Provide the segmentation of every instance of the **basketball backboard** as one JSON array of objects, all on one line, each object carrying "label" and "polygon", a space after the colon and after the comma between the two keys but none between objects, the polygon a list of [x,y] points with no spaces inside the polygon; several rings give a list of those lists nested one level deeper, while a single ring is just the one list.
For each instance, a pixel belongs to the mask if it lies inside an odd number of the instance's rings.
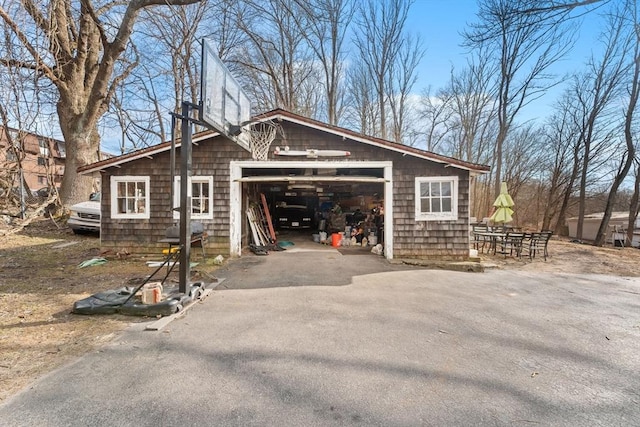
[{"label": "basketball backboard", "polygon": [[201,102],[199,119],[223,134],[232,138],[240,131],[239,127],[250,120],[251,114],[251,104],[249,98],[231,73],[216,54],[212,43],[206,39],[202,39],[201,89]]}]

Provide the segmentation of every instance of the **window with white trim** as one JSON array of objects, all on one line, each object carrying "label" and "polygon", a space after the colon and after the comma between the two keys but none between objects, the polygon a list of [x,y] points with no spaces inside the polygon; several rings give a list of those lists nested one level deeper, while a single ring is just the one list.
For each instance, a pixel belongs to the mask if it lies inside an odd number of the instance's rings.
[{"label": "window with white trim", "polygon": [[458,216],[458,208],[457,204],[458,192],[458,176],[444,177],[415,177],[415,212],[416,220],[457,220]]},{"label": "window with white trim", "polygon": [[112,218],[121,219],[148,219],[150,216],[150,199],[149,195],[150,185],[150,178],[147,176],[113,176],[111,179],[111,214]]},{"label": "window with white trim", "polygon": [[[191,197],[191,219],[213,219],[213,176],[193,176],[189,178],[191,184],[188,189]],[[174,183],[174,207],[180,207],[180,177],[176,177]],[[174,219],[179,219],[179,210],[174,210],[173,215]]]}]

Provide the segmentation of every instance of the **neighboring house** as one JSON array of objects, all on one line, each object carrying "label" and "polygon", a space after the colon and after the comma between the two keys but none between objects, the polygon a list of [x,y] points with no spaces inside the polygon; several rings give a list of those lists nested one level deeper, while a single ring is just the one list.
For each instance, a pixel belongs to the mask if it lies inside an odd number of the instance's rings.
[{"label": "neighboring house", "polygon": [[[59,188],[64,174],[65,155],[65,145],[63,141],[9,128],[8,135],[0,127],[0,162],[6,170],[14,170],[18,173],[18,156],[15,154],[20,152],[20,145],[21,141],[24,155],[21,163],[24,180],[29,189],[34,191],[44,187],[54,186]],[[18,150],[12,148],[7,135],[11,140]],[[17,188],[19,180],[15,179],[15,185]]]},{"label": "neighboring house", "polygon": [[[202,222],[209,236],[207,252],[240,257],[251,236],[245,212],[251,203],[259,202],[261,192],[272,206],[287,198],[296,197],[309,205],[339,204],[349,212],[360,209],[366,213],[373,208],[384,214],[379,239],[384,246],[386,258],[424,258],[458,260],[467,259],[469,254],[469,191],[471,177],[489,172],[489,167],[463,161],[357,133],[278,109],[255,117],[260,120],[274,120],[282,127],[285,138],[278,136],[272,144],[266,161],[253,160],[249,148],[213,131],[198,133],[192,139],[192,221]],[[139,252],[159,252],[166,230],[178,220],[179,178],[172,183],[170,168],[170,143],[164,143],[79,168],[81,174],[100,174],[102,185],[102,203],[101,244],[104,249],[130,248]],[[285,146],[291,151],[312,149],[323,150],[347,150],[351,155],[344,157],[303,157],[276,155],[276,150]],[[180,176],[178,159],[176,163],[176,176]]]},{"label": "neighboring house", "polygon": [[[629,212],[612,212],[605,238],[607,243],[614,244],[616,240],[625,242],[626,237],[626,230],[628,226]],[[582,238],[584,240],[595,241],[597,233],[604,216],[603,212],[588,214],[584,216]],[[577,229],[578,217],[573,217],[566,220],[568,228],[569,237],[573,238],[577,238]],[[640,247],[640,217],[635,222],[635,227],[631,244],[634,247]]]}]

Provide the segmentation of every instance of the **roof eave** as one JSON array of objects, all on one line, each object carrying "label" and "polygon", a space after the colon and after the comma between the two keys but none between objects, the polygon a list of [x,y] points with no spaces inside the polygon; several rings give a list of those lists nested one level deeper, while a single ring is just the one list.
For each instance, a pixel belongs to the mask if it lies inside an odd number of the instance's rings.
[{"label": "roof eave", "polygon": [[[122,164],[142,158],[147,157],[149,158],[155,155],[165,152],[171,148],[171,142],[165,142],[156,145],[137,150],[133,152],[100,161],[78,168],[78,173],[82,175],[88,175],[97,172],[101,172],[109,168],[118,167]],[[217,132],[206,131],[193,136],[192,144],[205,140],[209,138],[214,138],[221,135]],[[175,144],[176,149],[181,146],[181,140],[177,140]]]},{"label": "roof eave", "polygon": [[450,167],[454,167],[482,175],[490,172],[490,167],[485,165],[479,165],[450,158],[399,144],[373,137],[365,136],[349,130],[335,126],[329,125],[310,119],[295,115],[285,110],[279,109],[271,112],[263,114],[257,117],[264,119],[273,118],[277,120],[285,120],[299,125],[306,126],[322,131],[331,133],[344,139],[348,138],[352,140],[407,155],[444,164]]}]

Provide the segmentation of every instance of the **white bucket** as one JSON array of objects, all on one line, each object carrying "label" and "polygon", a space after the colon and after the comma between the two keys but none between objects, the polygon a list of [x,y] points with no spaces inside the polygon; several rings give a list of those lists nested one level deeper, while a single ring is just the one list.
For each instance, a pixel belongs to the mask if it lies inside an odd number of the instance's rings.
[{"label": "white bucket", "polygon": [[368,241],[369,245],[374,246],[377,244],[377,236],[371,234],[368,239]]},{"label": "white bucket", "polygon": [[321,231],[319,233],[320,242],[323,242],[327,240],[327,232]]},{"label": "white bucket", "polygon": [[162,299],[163,286],[162,286],[161,282],[150,282],[145,284],[141,290],[141,298],[143,304],[152,304],[159,303]]},{"label": "white bucket", "polygon": [[469,257],[474,258],[478,257],[478,250],[474,249],[470,249],[469,252]]}]

